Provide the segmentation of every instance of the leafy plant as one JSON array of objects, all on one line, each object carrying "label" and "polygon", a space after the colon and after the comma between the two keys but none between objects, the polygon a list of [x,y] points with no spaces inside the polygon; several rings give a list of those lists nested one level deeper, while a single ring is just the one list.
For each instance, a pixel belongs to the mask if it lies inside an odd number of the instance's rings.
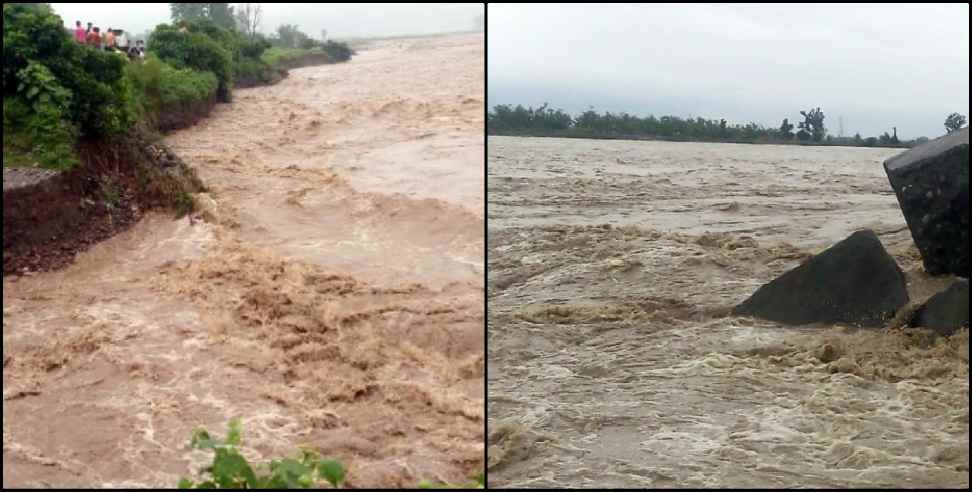
[{"label": "leafy plant", "polygon": [[309,450],[302,450],[299,456],[291,459],[275,460],[265,465],[252,466],[236,448],[242,443],[241,423],[237,418],[230,422],[227,437],[223,440],[215,439],[204,428],[196,429],[189,446],[196,449],[213,450],[214,454],[213,464],[202,471],[206,477],[199,483],[185,478],[179,482],[179,489],[307,489],[324,482],[338,489],[345,483],[345,470],[340,462],[322,459],[316,452]]}]

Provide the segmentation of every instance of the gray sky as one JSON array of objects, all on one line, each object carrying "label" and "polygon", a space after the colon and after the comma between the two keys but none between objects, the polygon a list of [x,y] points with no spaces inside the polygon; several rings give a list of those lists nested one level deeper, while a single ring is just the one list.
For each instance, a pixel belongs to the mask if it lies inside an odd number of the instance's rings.
[{"label": "gray sky", "polygon": [[[330,37],[347,37],[413,34],[427,34],[451,31],[469,30],[475,27],[475,18],[485,10],[482,4],[465,4],[459,3],[427,4],[303,3],[264,3],[263,32],[272,32],[278,25],[286,23],[297,24],[305,33],[318,38],[322,29],[327,29]],[[123,28],[131,32],[140,33],[170,20],[168,3],[51,3],[54,9],[68,25],[73,26],[75,21],[91,22],[100,27]]]},{"label": "gray sky", "polygon": [[839,115],[843,117],[845,135],[875,136],[897,126],[900,138],[943,135],[945,118],[951,111],[969,115],[969,4],[821,4],[817,5],[587,4],[488,4],[488,87],[490,107],[499,104],[539,105],[544,102],[574,113],[593,107],[601,111],[721,118],[737,123],[752,121],[777,128],[783,118],[800,119],[799,110],[821,106],[829,132],[837,136]]}]

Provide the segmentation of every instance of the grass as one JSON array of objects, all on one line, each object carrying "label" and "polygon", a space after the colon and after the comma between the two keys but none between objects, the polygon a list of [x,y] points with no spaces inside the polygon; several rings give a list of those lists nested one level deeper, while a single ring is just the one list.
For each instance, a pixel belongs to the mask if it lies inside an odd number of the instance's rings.
[{"label": "grass", "polygon": [[32,155],[29,138],[25,135],[17,133],[12,129],[5,128],[3,136],[3,166],[6,168],[15,168],[38,167],[37,159]]},{"label": "grass", "polygon": [[73,154],[67,154],[67,149],[73,147],[73,142],[65,142],[61,145],[55,146],[60,150],[60,154],[51,154],[39,157],[36,153],[38,147],[34,145],[30,136],[25,132],[18,131],[17,129],[4,127],[3,140],[3,168],[38,168],[59,171],[67,170],[77,164],[78,160],[77,156]]},{"label": "grass", "polygon": [[282,63],[301,59],[308,56],[326,55],[326,53],[322,48],[301,49],[297,48],[293,49],[274,47],[265,51],[261,57],[263,61],[274,67],[278,67]]}]

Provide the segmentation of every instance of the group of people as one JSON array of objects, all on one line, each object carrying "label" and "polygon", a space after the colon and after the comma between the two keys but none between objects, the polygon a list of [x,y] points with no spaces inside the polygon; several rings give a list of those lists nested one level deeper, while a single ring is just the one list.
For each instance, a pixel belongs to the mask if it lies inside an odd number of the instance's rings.
[{"label": "group of people", "polygon": [[130,42],[127,35],[124,30],[114,30],[109,27],[103,34],[99,27],[93,26],[93,23],[87,23],[87,28],[84,28],[81,21],[76,21],[76,25],[74,33],[74,38],[76,42],[91,46],[97,49],[126,55],[131,59],[143,59],[145,56],[145,46],[143,40],[137,40],[134,44]]}]

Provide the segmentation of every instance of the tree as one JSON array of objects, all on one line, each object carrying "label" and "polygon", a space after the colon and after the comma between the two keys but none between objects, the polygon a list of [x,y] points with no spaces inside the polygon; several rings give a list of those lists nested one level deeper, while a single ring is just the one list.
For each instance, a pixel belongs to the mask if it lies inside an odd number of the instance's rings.
[{"label": "tree", "polygon": [[794,125],[788,122],[788,118],[785,118],[782,123],[780,129],[780,134],[783,139],[788,140],[792,139],[794,135],[792,131],[794,127]]},{"label": "tree", "polygon": [[952,133],[960,129],[965,126],[967,121],[966,116],[962,115],[958,113],[951,113],[946,119],[944,124],[948,134]]},{"label": "tree", "polygon": [[239,5],[236,9],[236,20],[238,29],[252,38],[256,36],[259,32],[262,19],[262,6],[259,4],[244,3]]},{"label": "tree", "polygon": [[301,43],[308,36],[300,31],[298,26],[293,24],[281,24],[276,31],[276,38],[280,46],[288,48],[295,48],[299,47]]},{"label": "tree", "polygon": [[826,134],[826,129],[823,122],[825,117],[819,107],[808,111],[800,111],[800,114],[806,118],[804,122],[799,123],[799,128],[811,135],[813,140],[817,142],[822,141]]},{"label": "tree", "polygon": [[170,3],[170,7],[171,17],[173,21],[189,20],[202,18],[206,18],[212,21],[221,27],[229,29],[233,28],[235,23],[233,8],[227,3]]},{"label": "tree", "polygon": [[173,21],[186,20],[190,19],[206,17],[206,11],[208,4],[202,3],[170,3],[170,7],[171,17]]},{"label": "tree", "polygon": [[227,3],[208,3],[207,14],[208,18],[221,27],[228,29],[233,29],[235,26],[235,21],[234,8]]}]

